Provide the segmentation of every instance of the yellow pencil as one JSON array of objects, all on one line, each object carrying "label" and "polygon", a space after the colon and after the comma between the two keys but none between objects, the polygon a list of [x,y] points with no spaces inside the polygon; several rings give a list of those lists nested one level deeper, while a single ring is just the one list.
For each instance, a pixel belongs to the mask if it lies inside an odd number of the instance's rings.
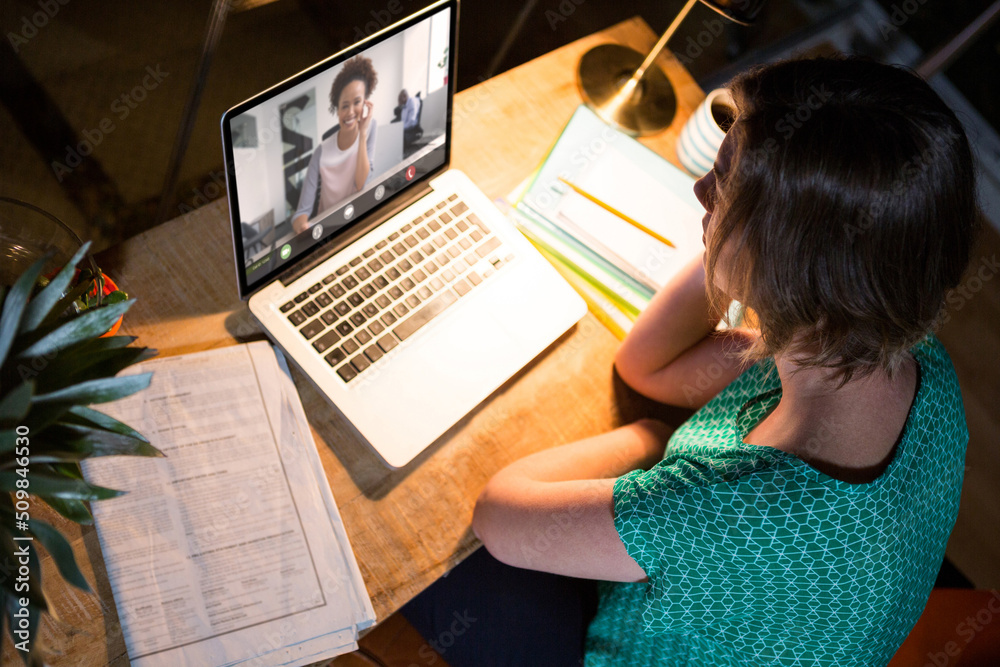
[{"label": "yellow pencil", "polygon": [[640,230],[672,248],[676,247],[672,242],[629,216],[602,201],[573,183],[562,177],[557,179],[582,196],[625,221]]}]

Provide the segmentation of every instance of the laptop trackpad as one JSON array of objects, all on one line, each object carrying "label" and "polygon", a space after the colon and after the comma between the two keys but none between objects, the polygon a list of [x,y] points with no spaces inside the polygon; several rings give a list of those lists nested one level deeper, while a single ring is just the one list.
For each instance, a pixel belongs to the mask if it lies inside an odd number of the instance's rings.
[{"label": "laptop trackpad", "polygon": [[367,415],[373,420],[385,419],[384,406],[392,405],[402,413],[398,416],[414,431],[428,430],[429,441],[452,423],[456,422],[529,361],[542,348],[533,351],[509,332],[503,320],[504,312],[496,313],[496,302],[488,298],[479,298],[452,312],[445,311],[437,322],[408,341],[408,345],[392,358],[386,360],[381,372],[360,387],[363,398],[359,405],[366,413],[369,406],[382,413]]}]

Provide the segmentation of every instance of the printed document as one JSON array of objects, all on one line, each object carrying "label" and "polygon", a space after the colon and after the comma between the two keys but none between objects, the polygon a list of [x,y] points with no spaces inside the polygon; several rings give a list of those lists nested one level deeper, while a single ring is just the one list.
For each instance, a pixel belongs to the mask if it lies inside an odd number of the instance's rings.
[{"label": "printed document", "polygon": [[125,495],[93,504],[95,521],[131,663],[143,667],[183,665],[304,665],[355,649],[358,630],[374,623],[374,613],[318,456],[299,398],[280,353],[264,341],[145,362],[128,372],[154,371],[148,390],[98,408],[143,433],[167,458],[112,457],[88,460],[83,468],[89,482],[129,492]]}]

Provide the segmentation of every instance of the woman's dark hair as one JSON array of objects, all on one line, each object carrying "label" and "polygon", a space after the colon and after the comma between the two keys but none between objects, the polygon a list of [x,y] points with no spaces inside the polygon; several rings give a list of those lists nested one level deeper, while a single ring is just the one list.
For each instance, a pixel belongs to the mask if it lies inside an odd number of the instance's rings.
[{"label": "woman's dark hair", "polygon": [[761,331],[760,343],[747,354],[757,359],[781,352],[792,352],[802,364],[836,369],[843,383],[881,368],[892,375],[908,349],[930,332],[942,307],[946,291],[957,285],[969,260],[979,219],[976,203],[973,159],[966,136],[957,118],[925,81],[908,70],[855,57],[788,61],[756,68],[736,77],[729,85],[737,108],[737,120],[729,131],[735,148],[730,169],[720,178],[716,211],[719,221],[706,252],[709,293],[718,306],[724,298],[712,281],[723,244],[734,258],[724,268],[728,294],[753,311]]},{"label": "woman's dark hair", "polygon": [[340,96],[344,88],[353,81],[362,81],[365,85],[365,99],[369,97],[376,87],[378,80],[378,76],[370,59],[360,55],[346,61],[334,79],[330,92],[331,112],[336,116]]}]

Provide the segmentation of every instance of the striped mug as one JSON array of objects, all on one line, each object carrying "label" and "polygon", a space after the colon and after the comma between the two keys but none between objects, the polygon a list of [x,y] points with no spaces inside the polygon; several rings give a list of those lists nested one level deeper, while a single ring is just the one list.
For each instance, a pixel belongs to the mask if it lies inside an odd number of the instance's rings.
[{"label": "striped mug", "polygon": [[701,177],[711,170],[724,137],[735,116],[735,107],[729,89],[720,88],[709,92],[705,99],[696,109],[683,127],[677,145],[677,153],[680,163],[694,176]]}]

